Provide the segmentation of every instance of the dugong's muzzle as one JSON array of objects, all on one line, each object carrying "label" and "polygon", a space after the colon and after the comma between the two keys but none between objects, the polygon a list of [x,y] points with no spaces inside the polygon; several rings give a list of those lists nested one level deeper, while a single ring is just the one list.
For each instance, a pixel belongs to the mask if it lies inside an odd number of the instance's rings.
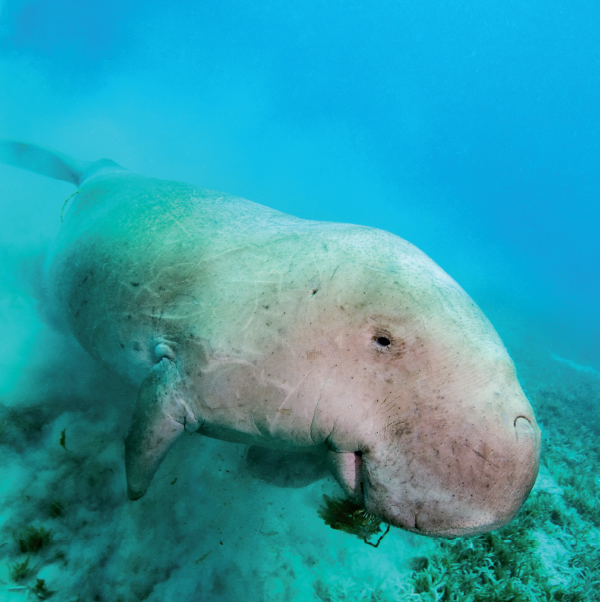
[{"label": "dugong's muzzle", "polygon": [[397,527],[431,536],[449,537],[474,535],[501,527],[512,519],[527,497],[533,486],[538,472],[540,445],[540,431],[531,412],[530,416],[518,415],[502,428],[487,423],[465,425],[459,433],[449,434],[445,425],[433,423],[416,428],[396,441],[383,437],[361,453],[349,454],[330,453],[330,467],[346,492],[365,507],[368,512]]}]

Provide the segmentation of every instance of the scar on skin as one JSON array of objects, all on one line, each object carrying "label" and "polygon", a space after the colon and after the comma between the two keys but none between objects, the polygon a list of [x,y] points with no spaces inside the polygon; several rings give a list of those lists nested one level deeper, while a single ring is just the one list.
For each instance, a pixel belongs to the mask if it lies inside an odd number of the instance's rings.
[{"label": "scar on skin", "polygon": [[476,455],[480,457],[494,467],[500,469],[500,467],[495,464],[489,460],[489,459],[482,455],[482,454],[471,447],[469,445],[465,444],[465,446],[475,453]]}]

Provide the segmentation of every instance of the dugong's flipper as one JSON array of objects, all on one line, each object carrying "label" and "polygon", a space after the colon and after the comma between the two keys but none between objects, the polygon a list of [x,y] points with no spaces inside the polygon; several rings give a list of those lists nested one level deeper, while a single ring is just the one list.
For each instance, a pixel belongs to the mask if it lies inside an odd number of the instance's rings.
[{"label": "dugong's flipper", "polygon": [[5,140],[0,140],[0,162],[17,167],[56,179],[73,183],[77,186],[101,169],[108,167],[119,167],[116,163],[105,158],[95,162],[85,162],[77,161],[59,152],[49,148],[37,145],[15,141]]},{"label": "dugong's flipper", "polygon": [[164,358],[152,370],[142,383],[139,391],[131,427],[125,443],[126,449],[126,468],[129,499],[136,500],[143,496],[161,462],[178,437],[184,430],[195,431],[201,426],[187,405],[182,399],[178,388],[181,383],[181,379],[174,361]]}]

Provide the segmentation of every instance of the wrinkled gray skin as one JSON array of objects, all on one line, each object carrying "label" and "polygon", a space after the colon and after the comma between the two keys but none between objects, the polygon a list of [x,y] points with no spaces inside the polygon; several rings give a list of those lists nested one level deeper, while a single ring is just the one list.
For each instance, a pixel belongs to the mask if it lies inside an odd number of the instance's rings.
[{"label": "wrinkled gray skin", "polygon": [[240,198],[186,184],[143,177],[106,160],[82,164],[43,147],[6,142],[0,146],[0,160],[81,185],[72,199],[48,266],[48,282],[56,303],[83,347],[109,369],[140,388],[132,424],[125,446],[129,497],[141,498],[164,456],[184,430],[236,442],[325,455],[331,471],[346,493],[373,514],[397,527],[433,536],[474,535],[510,522],[532,488],[538,469],[540,433],[530,406],[518,382],[513,363],[494,328],[467,294],[435,263],[410,243],[385,231],[353,225],[302,220]]}]

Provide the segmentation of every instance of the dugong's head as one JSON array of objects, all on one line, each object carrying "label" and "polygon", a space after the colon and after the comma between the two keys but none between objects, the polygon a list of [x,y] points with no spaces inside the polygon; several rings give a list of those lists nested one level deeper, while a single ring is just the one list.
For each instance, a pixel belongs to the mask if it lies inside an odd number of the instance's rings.
[{"label": "dugong's head", "polygon": [[494,328],[467,294],[440,268],[414,246],[388,233],[364,229],[347,247],[333,277],[320,288],[321,302],[315,323],[304,328],[307,347],[320,350],[319,358],[328,365],[311,429],[313,437],[326,436],[330,468],[346,492],[373,514],[393,525],[424,534],[449,537],[476,534],[502,526],[511,520],[530,492],[538,472],[540,433],[531,407],[518,382],[513,363]]},{"label": "dugong's head", "polygon": [[[284,227],[278,237],[265,230],[265,240],[254,240],[250,251],[240,243],[228,256],[218,255],[220,277],[202,290],[213,317],[203,335],[214,351],[196,384],[211,407],[213,423],[229,421],[238,432],[259,433],[265,444],[325,449],[331,470],[347,494],[372,514],[397,527],[434,536],[472,535],[505,525],[515,515],[533,486],[539,466],[540,432],[529,404],[517,380],[515,367],[494,328],[468,295],[440,267],[410,243],[387,232],[354,226],[308,222],[302,231],[294,221],[291,233]],[[214,436],[225,437],[222,430]]]}]

